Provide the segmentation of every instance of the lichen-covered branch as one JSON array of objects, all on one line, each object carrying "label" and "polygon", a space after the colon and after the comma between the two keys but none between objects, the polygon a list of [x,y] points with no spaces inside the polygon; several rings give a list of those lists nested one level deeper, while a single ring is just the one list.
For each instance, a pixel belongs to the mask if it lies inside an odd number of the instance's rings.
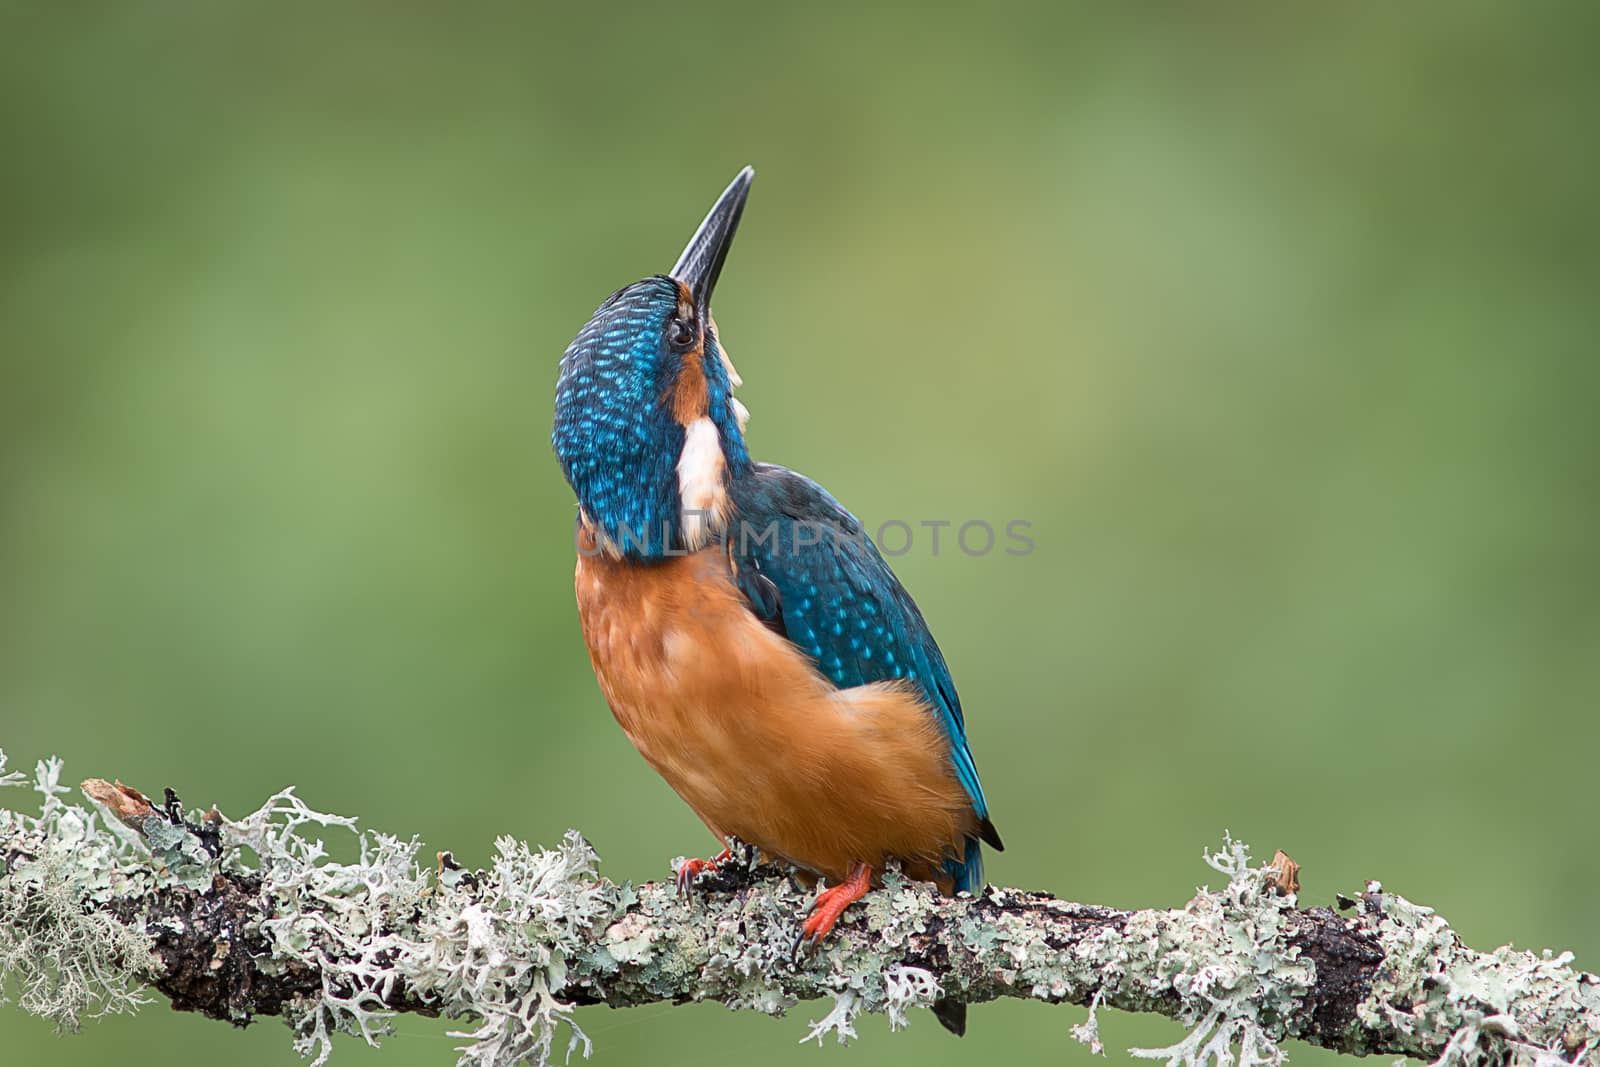
[{"label": "lichen-covered branch", "polygon": [[[1288,1038],[1352,1054],[1403,1054],[1461,1066],[1586,1064],[1600,1059],[1600,979],[1571,967],[1571,956],[1467,949],[1439,916],[1371,884],[1339,910],[1297,907],[1285,866],[1251,867],[1244,845],[1229,840],[1207,860],[1222,882],[1174,910],[1122,911],[1001,888],[952,900],[891,873],[818,949],[796,952],[798,928],[811,895],[748,856],[703,880],[690,900],[665,883],[619,884],[598,875],[596,853],[574,832],[557,849],[537,850],[504,836],[489,870],[465,871],[443,853],[435,867],[418,863],[419,842],[358,830],[352,820],[315,812],[287,790],[239,821],[184,811],[170,790],[160,806],[133,789],[93,779],[83,784],[91,807],[65,803],[58,760],[37,767],[38,814],[0,809],[0,990],[12,986],[22,1008],[74,1029],[83,1018],[133,1008],[157,992],[178,1008],[243,1025],[259,1015],[280,1015],[294,1031],[296,1049],[323,1064],[341,1030],[375,1043],[394,1013],[410,1011],[465,1020],[459,1064],[490,1067],[549,1062],[558,1040],[587,1054],[590,1042],[571,1017],[574,1007],[709,1000],[779,1016],[804,999],[830,1001],[804,1039],[851,1038],[861,1012],[885,1013],[892,1029],[908,1025],[912,1010],[946,997],[975,1003],[1007,996],[1090,1008],[1072,1035],[1100,1051],[1096,1014],[1103,1007],[1167,1015],[1188,1027],[1177,1045],[1132,1054],[1186,1067],[1279,1064]],[[341,835],[351,855],[335,859],[319,837]],[[22,785],[1,754],[0,785]]]}]

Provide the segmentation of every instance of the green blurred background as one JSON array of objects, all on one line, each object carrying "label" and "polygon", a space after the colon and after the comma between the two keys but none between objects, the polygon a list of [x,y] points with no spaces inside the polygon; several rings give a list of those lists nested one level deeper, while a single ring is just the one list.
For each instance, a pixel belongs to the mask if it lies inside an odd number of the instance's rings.
[{"label": "green blurred background", "polygon": [[[719,321],[743,375],[755,453],[814,475],[867,520],[1031,520],[1037,548],[1026,558],[916,549],[896,562],[952,661],[1006,852],[989,865],[994,880],[1124,906],[1181,906],[1224,829],[1301,861],[1307,904],[1372,878],[1440,909],[1472,944],[1567,948],[1600,968],[1594,769],[1600,733],[1597,440],[1594,4],[1040,6],[951,11],[669,6],[151,4],[3,6],[0,50],[0,741],[20,764],[59,752],[71,778],[109,775],[239,815],[288,782],[312,802],[482,862],[499,832],[547,843],[580,826],[618,879],[661,877],[672,855],[714,848],[697,821],[634,754],[602,704],[581,644],[571,596],[571,499],[547,447],[557,357],[598,301],[620,284],[667,267],[717,191],[747,161],[760,176],[718,299]],[[0,1010],[0,1044],[10,1062],[291,1064],[288,1032],[272,1020],[242,1033],[156,1007],[63,1041],[13,1009]],[[705,1006],[581,1012],[601,1064],[797,1063],[808,1004],[784,1022]],[[1011,1002],[979,1007],[964,1043],[924,1019],[898,1037],[868,1019],[853,1059],[886,1064],[1088,1062],[1066,1031],[1084,1012]],[[450,1064],[447,1024],[407,1018],[381,1054],[344,1041],[335,1062]],[[1173,1039],[1171,1023],[1115,1016],[1104,1021],[1111,1049]]]}]

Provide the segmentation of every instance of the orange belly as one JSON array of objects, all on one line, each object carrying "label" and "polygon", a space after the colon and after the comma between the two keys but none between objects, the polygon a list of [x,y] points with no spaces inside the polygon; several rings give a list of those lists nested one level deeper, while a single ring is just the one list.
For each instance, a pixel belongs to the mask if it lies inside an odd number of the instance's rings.
[{"label": "orange belly", "polygon": [[645,565],[600,556],[580,556],[575,579],[581,624],[597,678],[614,715],[638,750],[720,839],[730,835],[837,883],[859,862],[880,868],[886,858],[897,858],[913,878],[941,881],[943,860],[961,855],[965,836],[976,833],[976,817],[949,759],[949,743],[913,686],[891,682],[837,690],[793,644],[761,624],[732,582],[729,561],[719,548]]}]

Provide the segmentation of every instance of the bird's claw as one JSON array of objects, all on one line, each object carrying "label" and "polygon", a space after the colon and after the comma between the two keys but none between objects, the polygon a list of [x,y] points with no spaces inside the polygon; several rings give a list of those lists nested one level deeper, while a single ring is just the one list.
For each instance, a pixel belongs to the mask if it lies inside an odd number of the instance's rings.
[{"label": "bird's claw", "polygon": [[731,856],[731,848],[725,848],[718,856],[708,859],[691,858],[685,859],[676,867],[675,874],[678,894],[685,898],[691,897],[693,885],[702,874],[716,871],[722,863],[728,861]]},{"label": "bird's claw", "polygon": [[800,934],[790,958],[797,960],[801,947],[818,945],[834,928],[843,912],[853,903],[865,895],[871,885],[871,869],[863,863],[853,869],[844,883],[819,891],[810,913],[802,924]]}]

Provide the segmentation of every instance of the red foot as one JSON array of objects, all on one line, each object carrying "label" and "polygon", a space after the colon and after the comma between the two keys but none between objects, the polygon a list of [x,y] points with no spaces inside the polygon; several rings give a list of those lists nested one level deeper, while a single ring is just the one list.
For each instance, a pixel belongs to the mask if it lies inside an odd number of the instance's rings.
[{"label": "red foot", "polygon": [[870,887],[872,869],[867,864],[857,864],[844,883],[824,890],[819,893],[812,910],[802,926],[802,940],[810,940],[813,944],[820,943],[834,927],[840,916],[850,904],[861,899]]},{"label": "red foot", "polygon": [[714,871],[731,857],[731,849],[726,847],[721,853],[712,859],[685,859],[676,872],[677,888],[681,894],[688,896],[696,879],[703,873]]}]

